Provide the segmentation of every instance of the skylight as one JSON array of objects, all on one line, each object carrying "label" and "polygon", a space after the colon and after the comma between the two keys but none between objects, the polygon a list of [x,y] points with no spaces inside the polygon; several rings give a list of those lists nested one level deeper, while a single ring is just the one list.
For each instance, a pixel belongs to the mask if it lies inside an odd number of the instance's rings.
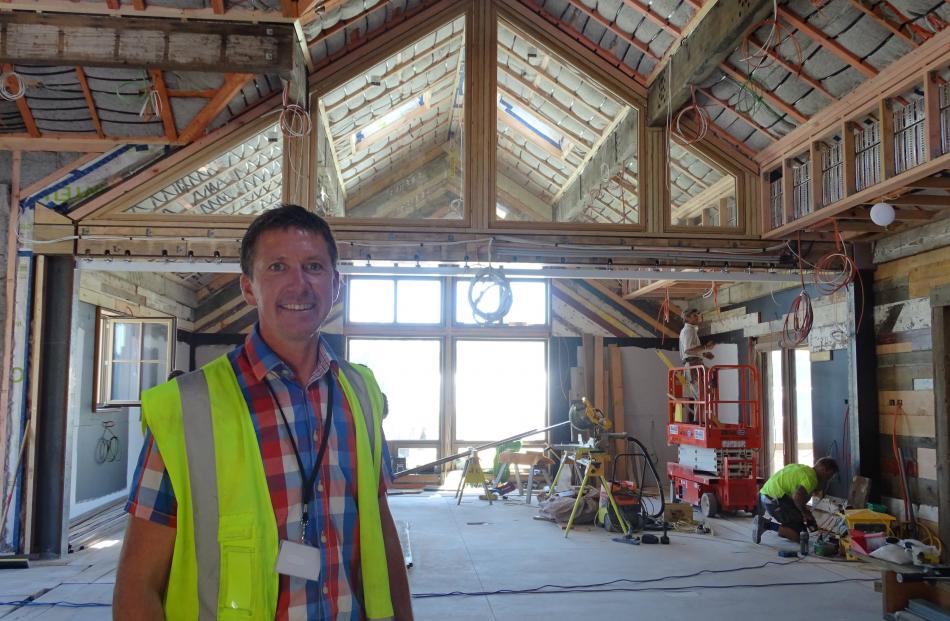
[{"label": "skylight", "polygon": [[405,117],[418,110],[426,106],[425,93],[409,100],[398,106],[378,119],[373,121],[354,134],[354,144],[358,146],[372,138],[386,133],[390,131],[402,121]]},{"label": "skylight", "polygon": [[562,153],[569,148],[564,136],[550,125],[528,110],[521,106],[509,101],[499,94],[498,101],[499,110],[512,120],[528,131],[531,137],[552,147]]}]

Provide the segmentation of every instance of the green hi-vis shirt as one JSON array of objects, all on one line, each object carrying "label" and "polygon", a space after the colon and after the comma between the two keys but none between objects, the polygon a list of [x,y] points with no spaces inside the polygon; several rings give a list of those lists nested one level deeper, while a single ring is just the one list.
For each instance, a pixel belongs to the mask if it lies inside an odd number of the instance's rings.
[{"label": "green hi-vis shirt", "polygon": [[793,496],[800,485],[810,494],[818,487],[817,473],[811,466],[800,464],[790,464],[773,474],[761,488],[761,493],[775,499],[785,496]]}]

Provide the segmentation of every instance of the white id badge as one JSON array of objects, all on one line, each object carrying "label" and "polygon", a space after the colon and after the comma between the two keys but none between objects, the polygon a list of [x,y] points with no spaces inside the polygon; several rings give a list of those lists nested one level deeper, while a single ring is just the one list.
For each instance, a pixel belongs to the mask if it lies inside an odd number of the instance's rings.
[{"label": "white id badge", "polygon": [[275,568],[278,573],[308,580],[315,581],[319,579],[321,567],[321,552],[319,548],[283,539],[280,543],[279,553]]}]

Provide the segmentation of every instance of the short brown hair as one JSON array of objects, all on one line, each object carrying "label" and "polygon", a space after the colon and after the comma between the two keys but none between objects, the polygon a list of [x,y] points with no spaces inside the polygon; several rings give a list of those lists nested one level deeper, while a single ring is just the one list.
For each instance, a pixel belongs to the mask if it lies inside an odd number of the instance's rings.
[{"label": "short brown hair", "polygon": [[292,228],[310,232],[321,236],[325,239],[333,268],[337,269],[338,251],[334,236],[328,223],[321,217],[296,204],[284,204],[276,208],[266,211],[253,220],[242,239],[240,258],[240,262],[242,273],[250,278],[252,273],[254,253],[258,239],[265,232],[271,230],[284,230]]}]

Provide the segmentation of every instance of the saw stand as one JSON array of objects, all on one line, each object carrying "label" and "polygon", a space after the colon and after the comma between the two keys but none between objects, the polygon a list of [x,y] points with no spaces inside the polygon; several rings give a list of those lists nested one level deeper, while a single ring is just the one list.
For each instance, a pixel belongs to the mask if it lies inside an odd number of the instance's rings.
[{"label": "saw stand", "polygon": [[611,507],[625,536],[630,534],[630,527],[622,515],[611,491],[611,484],[605,473],[604,466],[609,457],[608,452],[592,447],[578,447],[573,458],[573,462],[584,466],[584,474],[580,488],[565,529],[566,538],[573,526],[574,519],[587,490],[589,485],[593,486],[591,479],[595,478],[599,479],[599,486],[605,491]]},{"label": "saw stand", "polygon": [[489,483],[481,467],[479,462],[477,449],[471,448],[465,460],[458,488],[455,496],[457,499],[457,505],[461,504],[465,486],[467,482],[475,483],[479,483],[483,486],[485,493],[485,497],[491,506],[496,496],[489,490]]}]

